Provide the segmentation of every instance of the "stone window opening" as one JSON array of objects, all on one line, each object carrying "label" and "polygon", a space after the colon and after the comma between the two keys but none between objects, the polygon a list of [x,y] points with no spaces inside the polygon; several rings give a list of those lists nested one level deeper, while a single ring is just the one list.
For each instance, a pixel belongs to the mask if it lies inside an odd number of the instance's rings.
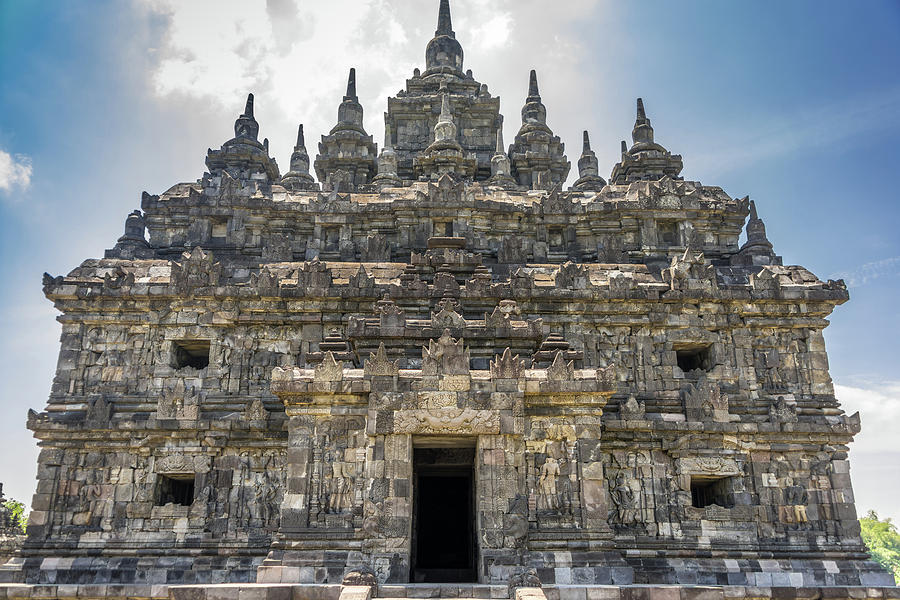
[{"label": "stone window opening", "polygon": [[560,251],[564,249],[565,245],[565,238],[563,228],[551,228],[548,232],[548,245],[552,251]]},{"label": "stone window opening", "polygon": [[658,223],[658,238],[660,245],[674,246],[678,244],[678,231],[677,222],[673,221],[664,221]]},{"label": "stone window opening", "polygon": [[340,229],[337,227],[327,227],[323,228],[324,248],[326,252],[338,252],[340,248]]},{"label": "stone window opening", "polygon": [[433,224],[433,235],[436,237],[447,237],[449,238],[454,237],[454,233],[453,220],[449,221],[435,221]]},{"label": "stone window opening", "polygon": [[201,370],[207,368],[210,362],[210,340],[181,340],[173,342],[172,359],[171,366],[178,370],[186,368],[192,368],[197,370]]},{"label": "stone window opening", "polygon": [[713,478],[692,476],[691,480],[690,489],[692,502],[692,506],[696,508],[705,508],[712,505],[717,505],[726,508],[731,508],[734,506],[731,482],[731,478]]},{"label": "stone window opening", "polygon": [[676,353],[677,363],[682,372],[687,373],[698,370],[708,372],[712,370],[713,364],[711,346],[706,346],[702,347],[695,347],[676,349]]},{"label": "stone window opening", "polygon": [[177,475],[160,475],[157,477],[156,500],[155,504],[158,506],[164,506],[168,504],[172,504],[184,506],[192,506],[195,495],[195,476],[192,474],[179,474]]},{"label": "stone window opening", "polygon": [[224,242],[227,236],[228,224],[227,220],[214,220],[211,225],[211,237],[213,241],[220,242]]}]

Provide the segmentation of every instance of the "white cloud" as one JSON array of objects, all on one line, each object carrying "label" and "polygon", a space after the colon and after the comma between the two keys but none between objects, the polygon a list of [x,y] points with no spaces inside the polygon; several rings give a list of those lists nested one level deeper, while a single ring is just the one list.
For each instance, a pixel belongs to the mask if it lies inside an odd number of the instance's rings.
[{"label": "white cloud", "polygon": [[14,190],[24,191],[30,187],[33,170],[32,161],[30,157],[19,154],[12,155],[0,149],[0,192],[10,193]]},{"label": "white cloud", "polygon": [[890,517],[900,523],[900,504],[895,500],[900,492],[900,446],[897,442],[897,424],[900,420],[900,382],[888,381],[880,383],[868,382],[857,383],[853,386],[836,384],[834,389],[843,409],[849,414],[860,411],[862,429],[850,447],[850,457],[852,480],[858,514],[863,515],[869,510],[876,510],[881,517]]},{"label": "white cloud", "polygon": [[862,430],[856,439],[851,449],[860,452],[884,452],[900,450],[897,440],[897,425],[900,421],[900,382],[885,382],[878,384],[867,384],[863,387],[835,384],[836,395],[844,410],[849,414],[859,411],[862,422]]},{"label": "white cloud", "polygon": [[894,257],[864,264],[853,271],[840,272],[835,274],[830,277],[832,279],[844,279],[849,287],[861,287],[875,280],[885,278],[892,278],[900,277],[900,257]]},{"label": "white cloud", "polygon": [[[243,107],[246,94],[254,91],[261,137],[269,137],[274,156],[288,157],[300,122],[306,125],[308,150],[314,155],[316,135],[328,132],[336,121],[336,110],[345,90],[348,68],[357,67],[358,91],[365,112],[365,128],[381,142],[386,98],[396,94],[416,67],[424,68],[424,52],[437,24],[438,0],[334,0],[313,2],[302,0],[134,0],[140,8],[166,20],[150,75],[152,91],[160,102],[178,101],[182,111],[211,110],[236,116]],[[495,94],[504,97],[502,111],[507,117],[506,136],[509,141],[518,127],[518,114],[526,94],[529,69],[538,67],[552,127],[563,136],[566,129],[579,132],[591,111],[588,101],[568,92],[582,87],[584,75],[578,61],[590,60],[573,29],[601,0],[572,0],[571,10],[547,12],[545,0],[452,0],[453,26],[466,54],[465,66]],[[210,146],[224,140],[210,139]]]}]

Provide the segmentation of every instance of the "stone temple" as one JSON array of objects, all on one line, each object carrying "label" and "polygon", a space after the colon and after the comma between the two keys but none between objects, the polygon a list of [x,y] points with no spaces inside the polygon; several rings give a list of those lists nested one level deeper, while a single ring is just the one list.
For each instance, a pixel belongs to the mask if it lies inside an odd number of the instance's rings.
[{"label": "stone temple", "polygon": [[309,157],[302,125],[284,176],[260,136],[251,94],[228,142],[208,153],[203,178],[144,198],[112,249],[61,277],[44,276],[44,293],[60,312],[61,351],[47,407],[27,417],[41,450],[27,539],[0,572],[0,598],[40,598],[327,599],[455,597],[568,600],[678,598],[898,598],[890,576],[869,559],[862,543],[849,473],[848,446],[860,429],[859,417],[842,412],[829,376],[823,331],[834,308],[849,299],[843,281],[826,281],[777,257],[753,202],[681,177],[683,158],[658,143],[641,99],[631,136],[606,180],[585,131],[575,184],[566,189],[571,163],[542,101],[536,73],[523,74],[522,125],[505,133],[499,100],[467,70],[451,22],[449,0],[441,0],[436,35],[427,45],[425,64],[387,104],[383,147],[365,129],[353,69],[333,127]]}]

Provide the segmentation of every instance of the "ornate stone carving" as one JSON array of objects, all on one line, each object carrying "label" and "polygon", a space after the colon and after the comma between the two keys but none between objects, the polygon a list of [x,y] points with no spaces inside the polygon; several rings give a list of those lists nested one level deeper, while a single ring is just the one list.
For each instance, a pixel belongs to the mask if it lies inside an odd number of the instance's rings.
[{"label": "ornate stone carving", "polygon": [[699,456],[697,457],[687,457],[683,458],[678,461],[678,473],[688,475],[693,474],[702,475],[704,474],[722,476],[730,476],[742,474],[742,470],[735,459],[715,456]]},{"label": "ornate stone carving", "polygon": [[642,420],[645,415],[645,406],[644,402],[639,402],[636,397],[632,394],[625,403],[621,404],[619,410],[619,417],[624,420]]},{"label": "ornate stone carving", "polygon": [[375,571],[366,566],[360,566],[354,568],[345,575],[341,583],[342,586],[364,587],[368,587],[372,589],[371,597],[374,598],[377,590],[378,580]]},{"label": "ornate stone carving", "polygon": [[89,400],[85,413],[85,426],[91,428],[105,428],[109,427],[113,411],[113,406],[105,400],[103,396],[99,396]]},{"label": "ornate stone carving", "polygon": [[524,361],[518,355],[513,356],[510,348],[508,346],[501,356],[495,358],[490,364],[490,369],[492,378],[497,379],[518,379],[524,374]]},{"label": "ornate stone carving", "polygon": [[512,599],[517,599],[516,590],[520,588],[542,588],[542,583],[536,569],[523,567],[518,569],[510,578],[508,585],[508,597]]},{"label": "ornate stone carving", "polygon": [[339,382],[343,380],[344,368],[343,363],[336,360],[334,354],[330,351],[325,353],[324,359],[320,364],[315,367],[314,374],[314,382],[328,383]]},{"label": "ornate stone carving", "polygon": [[451,308],[445,307],[439,312],[432,314],[431,320],[431,324],[434,329],[464,329],[466,326],[466,321],[461,315]]},{"label": "ornate stone carving", "polygon": [[624,471],[620,471],[616,476],[614,483],[611,487],[610,494],[615,507],[614,518],[615,522],[624,525],[630,525],[634,524],[638,521],[639,507],[638,503],[639,493],[639,482],[634,478],[627,475]]},{"label": "ornate stone carving", "polygon": [[262,267],[258,273],[251,273],[250,278],[250,285],[258,289],[261,294],[273,294],[277,296],[279,291],[279,278],[277,274],[268,267]]},{"label": "ornate stone carving", "polygon": [[374,234],[368,236],[361,254],[361,260],[364,262],[386,262],[390,261],[391,257],[390,245],[386,237],[380,234]]},{"label": "ornate stone carving", "polygon": [[179,379],[175,384],[162,392],[157,404],[157,419],[197,420],[199,416],[199,406],[202,399],[200,393],[192,386],[186,388],[183,379]]},{"label": "ornate stone carving", "polygon": [[379,376],[396,377],[399,373],[398,364],[388,360],[384,343],[382,341],[376,353],[371,353],[364,365],[364,374],[367,376]]},{"label": "ornate stone carving", "polygon": [[498,411],[486,410],[462,409],[450,407],[445,408],[426,410],[402,410],[394,412],[393,433],[420,434],[446,434],[487,435],[499,433],[500,425],[500,416]]},{"label": "ornate stone carving", "polygon": [[302,268],[297,272],[298,284],[299,289],[308,290],[324,290],[331,286],[332,282],[332,273],[323,262],[320,262],[317,258],[304,264]]},{"label": "ornate stone carving", "polygon": [[[673,257],[670,266],[662,271],[663,282],[669,283],[671,290],[698,289],[708,291],[717,288],[715,266],[706,263],[704,256],[701,252],[695,252],[689,246],[681,257]],[[697,281],[697,286],[689,285],[691,281]]]},{"label": "ornate stone carving", "polygon": [[617,388],[617,370],[615,365],[609,365],[605,367],[598,367],[596,370],[596,379],[600,385],[601,391],[614,392]]},{"label": "ornate stone carving", "polygon": [[785,506],[781,506],[781,518],[783,522],[790,523],[803,524],[809,521],[806,509],[808,502],[808,493],[805,487],[798,485],[789,485],[784,490],[784,494]]},{"label": "ornate stone carving", "polygon": [[111,290],[116,290],[134,285],[135,281],[135,276],[133,272],[126,272],[122,267],[117,265],[111,272],[104,274],[104,287]]},{"label": "ornate stone carving", "polygon": [[556,381],[560,382],[569,381],[574,381],[574,362],[564,360],[562,351],[558,351],[551,365],[547,369],[547,379],[550,381]]},{"label": "ornate stone carving", "polygon": [[769,408],[769,418],[770,422],[777,424],[798,423],[798,417],[796,404],[789,403],[783,396],[779,396],[776,401],[771,404]]},{"label": "ornate stone carving", "polygon": [[253,423],[265,423],[268,419],[269,413],[263,404],[261,399],[257,398],[245,407],[243,414],[243,419],[248,422]]},{"label": "ornate stone carving", "polygon": [[556,276],[555,283],[558,288],[575,289],[585,289],[591,286],[588,269],[584,265],[576,264],[571,262],[567,262],[559,268]]},{"label": "ornate stone carving", "polygon": [[687,419],[691,421],[712,422],[727,422],[738,420],[737,416],[729,414],[729,408],[728,397],[722,393],[719,385],[704,377],[695,385],[691,385],[684,390],[684,400]]},{"label": "ornate stone carving", "polygon": [[437,341],[431,340],[428,346],[423,348],[422,373],[427,376],[446,375],[464,375],[470,372],[470,359],[469,350],[464,345],[464,339],[454,340],[450,335],[449,330],[445,330],[442,336]]},{"label": "ornate stone carving", "polygon": [[380,301],[375,303],[375,311],[379,316],[379,324],[382,329],[387,328],[404,328],[406,320],[403,310],[392,300],[387,295]]},{"label": "ornate stone carving", "polygon": [[541,468],[538,483],[537,509],[541,510],[558,511],[560,507],[559,499],[558,482],[560,474],[560,466],[558,460],[552,456],[548,456],[545,460]]},{"label": "ornate stone carving", "polygon": [[211,253],[204,252],[202,248],[196,247],[192,251],[183,253],[181,263],[173,262],[171,266],[170,285],[176,289],[178,293],[189,293],[198,288],[210,287],[218,285],[222,269],[221,264],[215,262]]},{"label": "ornate stone carving", "polygon": [[154,472],[162,474],[174,474],[205,473],[209,472],[210,468],[209,457],[201,455],[193,455],[181,453],[172,453],[164,456],[156,460],[154,466]]},{"label": "ornate stone carving", "polygon": [[335,514],[349,511],[353,504],[352,494],[355,475],[354,464],[344,461],[340,449],[326,452],[325,462],[327,498],[325,504],[325,509],[327,513]]}]

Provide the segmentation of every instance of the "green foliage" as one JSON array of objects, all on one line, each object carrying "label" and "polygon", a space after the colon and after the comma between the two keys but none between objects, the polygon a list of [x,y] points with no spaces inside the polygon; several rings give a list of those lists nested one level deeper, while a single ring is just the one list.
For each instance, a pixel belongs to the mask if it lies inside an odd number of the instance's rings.
[{"label": "green foliage", "polygon": [[22,503],[15,500],[9,500],[3,503],[4,508],[6,508],[9,513],[11,521],[19,526],[24,534],[25,533],[27,522],[27,516],[25,512],[25,505]]},{"label": "green foliage", "polygon": [[876,512],[870,510],[866,516],[860,519],[862,537],[873,559],[893,574],[896,582],[900,585],[900,534],[890,518],[880,520]]}]

